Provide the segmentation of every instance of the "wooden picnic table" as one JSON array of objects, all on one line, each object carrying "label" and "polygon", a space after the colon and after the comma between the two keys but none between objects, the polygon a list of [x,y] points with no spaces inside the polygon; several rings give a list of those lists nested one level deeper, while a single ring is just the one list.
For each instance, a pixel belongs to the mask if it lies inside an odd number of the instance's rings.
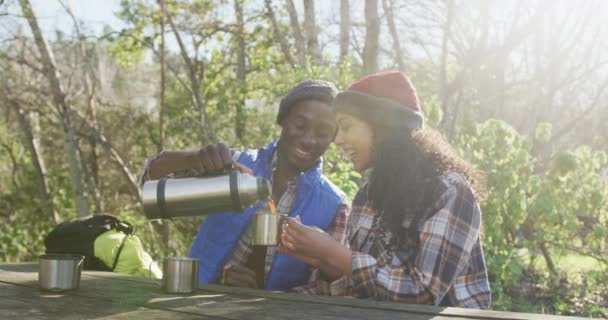
[{"label": "wooden picnic table", "polygon": [[351,298],[306,296],[297,294],[272,292],[260,290],[228,287],[213,285],[201,285],[195,293],[183,295],[167,294],[163,293],[158,285],[143,277],[137,277],[108,272],[83,271],[79,289],[72,291],[57,293],[40,291],[38,287],[38,263],[0,263],[0,319],[208,319],[288,319],[292,320],[351,319],[407,319],[416,320],[495,319],[560,319],[565,320],[578,318],[546,315],[436,307],[364,300]]}]

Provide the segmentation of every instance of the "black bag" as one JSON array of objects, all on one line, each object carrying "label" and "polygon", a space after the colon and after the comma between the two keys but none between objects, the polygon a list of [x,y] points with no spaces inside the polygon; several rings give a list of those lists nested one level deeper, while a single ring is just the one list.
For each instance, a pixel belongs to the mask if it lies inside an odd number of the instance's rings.
[{"label": "black bag", "polygon": [[[134,233],[134,227],[129,223],[122,221],[111,215],[105,214],[98,214],[64,222],[58,225],[48,234],[44,240],[47,254],[79,254],[85,256],[83,268],[89,270],[112,271],[115,269],[119,257],[127,237]],[[99,259],[94,256],[94,244],[97,237],[105,232],[111,230],[116,230],[126,234],[117,253],[112,266],[108,266]]]}]

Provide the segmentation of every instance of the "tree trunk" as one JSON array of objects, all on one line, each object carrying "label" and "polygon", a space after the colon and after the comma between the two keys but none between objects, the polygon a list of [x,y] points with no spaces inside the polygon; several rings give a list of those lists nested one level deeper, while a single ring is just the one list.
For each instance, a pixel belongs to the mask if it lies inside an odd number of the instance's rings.
[{"label": "tree trunk", "polygon": [[[165,72],[165,23],[166,13],[163,0],[158,0],[160,12],[160,33],[161,37],[159,47],[160,72],[159,113],[159,141],[157,147],[157,151],[160,152],[164,149],[164,120],[165,98],[166,83]],[[156,221],[156,222],[150,224],[160,236],[164,251],[167,252],[169,247],[170,235],[171,232],[169,223]],[[132,179],[132,175],[125,173],[126,177],[130,180]],[[201,128],[204,128],[204,119],[201,120]],[[119,161],[116,163],[120,166],[124,166],[124,164]],[[130,185],[134,185],[132,181]]]},{"label": "tree trunk", "polygon": [[160,0],[159,0],[160,14],[160,37],[161,35],[160,44],[160,91],[159,114],[159,142],[157,147],[157,151],[160,152],[164,149],[164,119],[165,97],[165,42],[165,11],[163,5]]},{"label": "tree trunk", "polygon": [[17,114],[19,125],[23,131],[25,144],[29,152],[36,174],[38,177],[38,187],[41,200],[42,210],[49,219],[54,226],[62,221],[61,220],[54,206],[50,195],[45,164],[36,143],[31,125],[26,114],[20,107],[18,103],[14,101],[8,101],[12,105]]},{"label": "tree trunk", "polygon": [[293,0],[286,0],[286,7],[289,14],[291,27],[293,31],[296,48],[298,57],[298,61],[301,66],[306,67],[306,45],[304,37],[302,33],[296,9]]},{"label": "tree trunk", "polygon": [[[188,73],[191,84],[191,88],[193,95],[193,99],[198,109],[200,120],[201,145],[204,146],[216,140],[215,139],[206,111],[206,106],[203,97],[199,92],[202,92],[201,83],[204,76],[199,77],[197,72],[198,66],[196,59],[192,59],[188,56],[188,52],[178,30],[172,15],[166,8],[164,0],[159,0],[174,34],[180,49],[180,53],[188,69]],[[204,75],[204,66],[201,61],[201,75]]]},{"label": "tree trunk", "polygon": [[[95,208],[95,213],[102,213],[101,196],[96,185],[95,178],[94,180],[92,169],[87,163],[87,159],[79,145],[77,144],[78,150],[77,148],[80,163],[83,170],[83,178],[86,184],[88,190],[90,194],[94,196]],[[96,139],[87,139],[94,142],[96,146]]]},{"label": "tree trunk", "polygon": [[34,36],[35,42],[41,56],[41,61],[44,67],[46,77],[49,82],[51,92],[53,96],[53,102],[61,114],[61,120],[65,136],[65,148],[71,175],[77,213],[81,217],[89,214],[88,203],[84,190],[82,179],[82,171],[79,164],[75,134],[75,131],[70,118],[70,109],[67,104],[59,79],[59,75],[55,65],[54,57],[43,36],[30,4],[28,0],[19,0],[24,17],[26,18]]},{"label": "tree trunk", "polygon": [[378,0],[365,0],[365,11],[366,29],[365,44],[363,52],[363,65],[364,73],[367,74],[372,73],[378,70],[378,57],[380,22],[378,14]]},{"label": "tree trunk", "polygon": [[276,19],[276,16],[272,7],[271,0],[265,0],[266,14],[272,25],[272,26],[276,40],[278,41],[285,57],[292,67],[294,67],[296,63],[290,51],[289,46],[285,38],[281,32],[280,28]]},{"label": "tree trunk", "polygon": [[553,276],[557,276],[558,274],[557,269],[551,257],[550,251],[548,249],[544,241],[540,243],[540,248],[547,265],[548,268],[550,272]]},{"label": "tree trunk", "polygon": [[246,120],[244,111],[246,90],[246,48],[244,36],[244,25],[242,0],[234,0],[235,12],[237,20],[237,33],[236,35],[238,48],[237,51],[237,92],[236,111],[235,132],[236,136],[243,145],[245,135],[245,120]]},{"label": "tree trunk", "polygon": [[315,13],[314,0],[303,0],[303,3],[305,15],[304,26],[306,34],[307,40],[307,46],[308,52],[311,57],[316,64],[321,64],[321,54],[319,46],[317,28],[315,20]]},{"label": "tree trunk", "polygon": [[398,66],[399,70],[405,71],[405,65],[403,56],[403,52],[401,46],[398,32],[396,26],[394,18],[394,11],[393,0],[382,0],[383,9],[385,14],[388,27],[393,41],[394,59]]},{"label": "tree trunk", "polygon": [[349,0],[341,0],[340,9],[340,63],[343,63],[348,55],[348,51],[350,43],[350,32],[351,26],[350,9]]},{"label": "tree trunk", "polygon": [[[68,5],[60,1],[60,2],[72,19],[77,36],[79,40],[79,51],[83,66],[83,82],[85,90],[87,107],[90,114],[90,123],[95,130],[99,131],[97,119],[96,90],[94,71],[90,63],[89,55],[87,54],[85,37],[81,32],[77,19]],[[95,208],[95,212],[103,212],[103,208],[102,199],[99,190],[99,171],[98,164],[99,152],[96,139],[89,139],[91,150],[90,166],[87,162],[86,158],[78,144],[76,144],[82,170],[89,192],[93,197]]]},{"label": "tree trunk", "polygon": [[450,122],[450,111],[448,106],[450,95],[448,91],[447,66],[448,48],[448,43],[450,36],[451,28],[453,17],[453,7],[454,5],[453,0],[447,0],[446,19],[443,29],[441,52],[441,57],[439,81],[440,86],[439,90],[441,99],[441,108],[443,113],[443,117],[440,125],[445,131],[448,127]]}]

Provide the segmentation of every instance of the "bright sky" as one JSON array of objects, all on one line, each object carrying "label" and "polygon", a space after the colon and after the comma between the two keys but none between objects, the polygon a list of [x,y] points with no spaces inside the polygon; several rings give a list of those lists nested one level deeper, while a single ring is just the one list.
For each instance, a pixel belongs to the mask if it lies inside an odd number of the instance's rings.
[{"label": "bright sky", "polygon": [[[120,0],[62,0],[70,6],[78,19],[82,20],[87,27],[97,35],[101,33],[104,25],[109,25],[116,30],[123,28],[126,25],[116,17],[115,13],[120,11]],[[68,34],[72,31],[72,21],[59,2],[59,0],[30,0],[35,14],[38,18],[42,28],[49,35],[58,29]],[[0,2],[4,2],[0,8],[0,13],[8,11],[11,15],[20,15],[21,13],[17,0],[0,0]],[[340,4],[338,3],[320,1],[316,3],[316,11],[321,14],[327,11],[338,10]],[[302,14],[302,9],[300,1],[295,2],[298,11]]]},{"label": "bright sky", "polygon": [[[116,17],[116,13],[120,11],[120,0],[61,0],[68,4],[78,19],[84,23],[85,28],[84,33],[89,36],[93,35],[98,36],[102,34],[105,25],[109,25],[113,30],[119,30],[126,27],[125,23]],[[62,31],[65,35],[69,36],[73,35],[73,23],[71,18],[60,4],[59,0],[29,0],[44,32],[46,37],[52,40],[56,35],[56,30]],[[15,30],[15,21],[19,21],[24,28],[25,33],[29,33],[29,28],[24,19],[14,19],[15,16],[21,16],[21,9],[17,0],[0,0],[0,2],[4,2],[0,7],[0,33],[8,31],[12,34]],[[326,14],[332,12],[338,12],[339,8],[339,1],[316,1],[317,23],[322,23],[323,19],[327,19]],[[298,12],[302,15],[303,11],[301,1],[295,1]],[[3,19],[1,15],[7,12],[10,14],[12,19]],[[250,2],[256,5],[263,5],[262,0],[254,0]],[[168,40],[169,50],[172,47],[171,40]]]},{"label": "bright sky", "polygon": [[[125,26],[114,14],[120,10],[120,1],[116,0],[112,1],[94,0],[62,0],[69,5],[78,19],[84,22],[87,35],[93,34],[98,35],[102,33],[104,25],[109,25],[114,29],[119,29]],[[34,11],[45,34],[50,37],[54,36],[55,30],[58,29],[67,34],[72,34],[73,28],[73,24],[71,19],[57,0],[30,0]],[[12,14],[21,15],[20,8],[16,0],[5,0],[3,5],[8,8],[0,8],[0,12],[6,12],[5,10]]]}]

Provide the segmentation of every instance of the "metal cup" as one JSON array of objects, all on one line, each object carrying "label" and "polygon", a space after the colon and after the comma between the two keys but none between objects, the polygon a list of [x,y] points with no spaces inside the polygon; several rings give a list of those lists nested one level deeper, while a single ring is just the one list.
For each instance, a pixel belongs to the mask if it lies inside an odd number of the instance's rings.
[{"label": "metal cup", "polygon": [[252,216],[252,233],[251,244],[254,245],[275,246],[279,243],[280,233],[282,229],[282,225],[286,220],[287,215],[283,214],[261,213],[257,213]]},{"label": "metal cup", "polygon": [[40,289],[48,291],[64,291],[77,289],[79,286],[84,256],[71,254],[47,254],[39,256],[39,267],[38,276]]},{"label": "metal cup", "polygon": [[198,277],[199,259],[187,257],[168,257],[163,260],[163,268],[162,289],[167,293],[193,293],[198,287]]}]

